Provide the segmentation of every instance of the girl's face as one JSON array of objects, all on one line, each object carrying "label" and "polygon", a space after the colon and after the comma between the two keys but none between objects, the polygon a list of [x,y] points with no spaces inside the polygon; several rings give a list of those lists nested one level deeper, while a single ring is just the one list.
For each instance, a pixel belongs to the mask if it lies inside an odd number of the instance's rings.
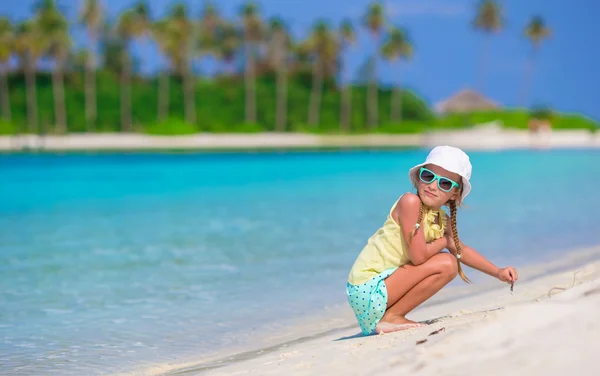
[{"label": "girl's face", "polygon": [[460,175],[450,172],[439,166],[433,164],[429,164],[422,167],[417,173],[417,189],[422,202],[427,206],[433,209],[438,209],[450,200],[456,200],[459,196],[460,188],[456,185],[463,183]]}]

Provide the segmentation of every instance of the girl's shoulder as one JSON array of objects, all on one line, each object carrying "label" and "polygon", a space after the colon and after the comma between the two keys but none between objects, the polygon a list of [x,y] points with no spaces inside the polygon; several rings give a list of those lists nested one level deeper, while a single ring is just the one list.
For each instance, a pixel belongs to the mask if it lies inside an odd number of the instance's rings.
[{"label": "girl's shoulder", "polygon": [[412,212],[418,212],[421,204],[421,200],[419,196],[411,192],[408,192],[399,197],[392,210],[392,216],[397,219],[401,213]]},{"label": "girl's shoulder", "polygon": [[421,200],[419,196],[411,192],[407,192],[400,196],[398,203],[400,205],[408,205],[412,206],[416,205],[420,206],[421,202]]}]

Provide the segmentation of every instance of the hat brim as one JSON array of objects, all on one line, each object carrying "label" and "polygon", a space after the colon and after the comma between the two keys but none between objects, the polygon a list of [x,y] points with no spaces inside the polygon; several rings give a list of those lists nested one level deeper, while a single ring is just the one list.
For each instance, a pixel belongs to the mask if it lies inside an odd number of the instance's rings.
[{"label": "hat brim", "polygon": [[[409,170],[409,177],[413,185],[416,187],[419,181],[418,173],[420,168],[430,163],[426,162],[415,166]],[[461,196],[461,203],[471,191],[471,185],[469,181],[465,177],[454,171],[448,170],[448,171],[456,173],[460,175],[462,183],[463,190]]]}]

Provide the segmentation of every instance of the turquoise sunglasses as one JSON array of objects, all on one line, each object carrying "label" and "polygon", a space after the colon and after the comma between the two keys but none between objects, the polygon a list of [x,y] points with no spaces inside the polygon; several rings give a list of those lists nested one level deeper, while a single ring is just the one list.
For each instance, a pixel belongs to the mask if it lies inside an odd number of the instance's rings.
[{"label": "turquoise sunglasses", "polygon": [[437,180],[439,189],[445,192],[449,192],[455,187],[459,188],[461,186],[454,181],[446,177],[440,176],[436,174],[432,171],[421,166],[419,174],[419,177],[421,181],[427,184],[430,184]]}]

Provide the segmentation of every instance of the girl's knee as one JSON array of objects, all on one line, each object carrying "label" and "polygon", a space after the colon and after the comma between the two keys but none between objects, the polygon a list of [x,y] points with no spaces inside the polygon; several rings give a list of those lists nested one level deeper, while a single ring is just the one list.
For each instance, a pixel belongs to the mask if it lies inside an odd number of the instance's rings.
[{"label": "girl's knee", "polygon": [[458,266],[456,258],[454,255],[447,253],[441,253],[434,256],[435,260],[435,267],[439,273],[446,275],[453,278],[457,275],[458,271]]}]

